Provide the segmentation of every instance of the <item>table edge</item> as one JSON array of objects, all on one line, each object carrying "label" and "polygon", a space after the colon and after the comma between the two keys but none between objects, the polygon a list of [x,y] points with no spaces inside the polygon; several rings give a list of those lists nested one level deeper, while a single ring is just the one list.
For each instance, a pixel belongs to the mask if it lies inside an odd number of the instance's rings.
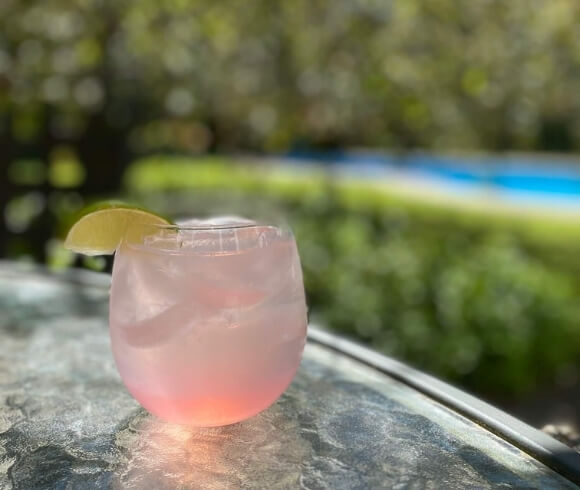
[{"label": "table edge", "polygon": [[480,399],[436,378],[352,341],[336,335],[316,325],[308,325],[308,340],[342,354],[379,371],[411,387],[474,422],[520,449],[575,484],[580,485],[580,454],[552,437]]}]

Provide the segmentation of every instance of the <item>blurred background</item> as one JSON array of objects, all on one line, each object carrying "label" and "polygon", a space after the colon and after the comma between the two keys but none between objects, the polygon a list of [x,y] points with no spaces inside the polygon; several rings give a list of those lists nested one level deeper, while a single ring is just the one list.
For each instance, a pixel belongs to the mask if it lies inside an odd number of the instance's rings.
[{"label": "blurred background", "polygon": [[104,259],[76,259],[62,248],[62,232],[70,218],[89,201],[111,197],[134,201],[171,216],[274,212],[290,221],[299,242],[312,320],[459,385],[540,427],[547,422],[578,422],[580,411],[580,159],[580,98],[576,97],[580,79],[580,4],[574,0],[499,1],[357,0],[228,1],[184,0],[46,0],[42,2],[3,0],[0,4],[0,258],[40,262],[57,269],[74,265],[103,270],[110,266]]}]

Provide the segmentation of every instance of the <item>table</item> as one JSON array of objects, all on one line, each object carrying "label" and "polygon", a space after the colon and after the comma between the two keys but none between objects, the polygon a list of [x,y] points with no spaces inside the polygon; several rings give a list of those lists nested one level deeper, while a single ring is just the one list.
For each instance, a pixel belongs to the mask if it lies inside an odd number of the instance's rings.
[{"label": "table", "polygon": [[560,443],[468,395],[406,366],[312,326],[300,371],[286,393],[269,409],[245,422],[221,428],[196,429],[168,424],[146,413],[125,390],[116,371],[110,351],[107,327],[109,276],[83,271],[69,271],[57,274],[39,268],[0,261],[0,489],[91,488],[212,489],[233,488],[284,489],[289,488],[322,489],[538,488],[545,489],[575,488],[580,479],[580,456]]}]

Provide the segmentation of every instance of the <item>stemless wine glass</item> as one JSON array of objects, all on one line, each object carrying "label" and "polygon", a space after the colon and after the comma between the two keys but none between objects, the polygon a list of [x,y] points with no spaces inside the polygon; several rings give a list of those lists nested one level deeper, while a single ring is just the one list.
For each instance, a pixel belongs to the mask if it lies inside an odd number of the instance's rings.
[{"label": "stemless wine glass", "polygon": [[[145,237],[137,241],[124,240],[117,251],[114,263],[110,303],[110,331],[114,357],[122,379],[130,393],[151,413],[171,422],[199,426],[217,426],[229,424],[251,417],[271,405],[289,385],[298,368],[306,340],[307,316],[300,262],[293,234],[285,227],[235,220],[191,221],[184,225],[147,225]],[[128,237],[144,234],[127,233]]]}]

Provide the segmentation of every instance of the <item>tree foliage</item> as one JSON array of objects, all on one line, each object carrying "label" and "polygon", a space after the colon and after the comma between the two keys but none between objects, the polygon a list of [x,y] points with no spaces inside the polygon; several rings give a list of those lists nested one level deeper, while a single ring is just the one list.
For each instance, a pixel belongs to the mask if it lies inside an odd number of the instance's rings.
[{"label": "tree foliage", "polygon": [[256,2],[185,0],[152,1],[58,0],[31,2],[5,0],[0,7],[0,76],[3,131],[11,131],[18,141],[33,143],[48,132],[53,139],[77,142],[88,130],[97,139],[95,118],[128,138],[133,151],[147,151],[150,147],[202,151],[210,147],[224,149],[283,150],[298,144],[444,148],[523,149],[575,149],[580,131],[580,113],[574,93],[580,76],[577,24],[580,19],[580,5],[572,0],[501,1],[497,0],[469,2],[413,0],[385,2],[374,0]]},{"label": "tree foliage", "polygon": [[[295,148],[356,147],[505,150],[510,149],[577,150],[580,142],[580,101],[574,95],[580,79],[580,54],[577,30],[580,6],[575,0],[498,1],[410,0],[309,0],[273,1],[139,0],[2,0],[0,6],[0,208],[20,209],[19,200],[45,205],[36,219],[36,236],[28,239],[40,259],[56,213],[81,197],[116,192],[125,167],[137,156],[157,152],[193,153],[239,151],[282,152]],[[0,256],[6,255],[13,239],[10,221],[0,220]],[[73,169],[74,178],[61,178],[65,169]],[[64,187],[80,193],[57,194]]]}]

